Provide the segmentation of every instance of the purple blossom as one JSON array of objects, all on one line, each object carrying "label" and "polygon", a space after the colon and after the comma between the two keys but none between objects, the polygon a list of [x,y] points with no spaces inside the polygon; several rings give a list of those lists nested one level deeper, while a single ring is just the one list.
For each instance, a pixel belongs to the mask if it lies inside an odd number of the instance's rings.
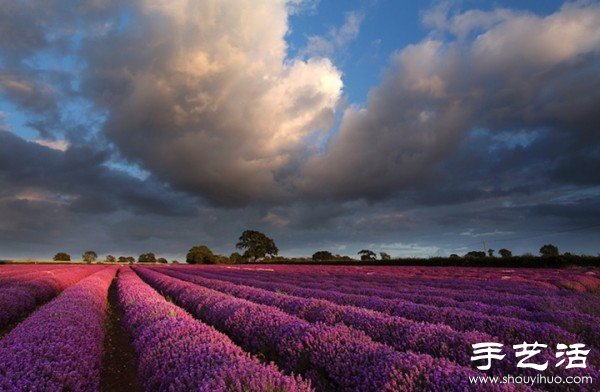
[{"label": "purple blossom", "polygon": [[0,391],[93,391],[99,389],[104,333],[104,325],[108,287],[115,273],[115,268],[105,268],[65,290],[62,294],[35,312],[15,328],[0,341]]},{"label": "purple blossom", "polygon": [[36,266],[38,270],[31,268],[26,268],[27,273],[21,274],[17,272],[13,275],[6,278],[0,282],[0,328],[3,328],[12,322],[16,321],[22,315],[32,310],[37,306],[53,298],[67,287],[100,270],[105,267],[93,266],[72,266],[48,270],[44,267]]},{"label": "purple blossom", "polygon": [[311,391],[310,384],[296,377],[283,375],[274,364],[263,364],[234,344],[227,336],[196,320],[180,308],[169,303],[128,268],[120,271],[118,281],[119,302],[124,310],[124,322],[138,355],[137,363],[140,380],[148,391],[290,391]]},{"label": "purple blossom", "polygon": [[[459,380],[463,380],[462,390],[482,390],[482,386],[468,385],[468,377],[479,373],[443,359],[435,359],[430,356],[397,351],[388,346],[375,342],[362,332],[342,325],[331,326],[320,323],[310,323],[271,307],[257,304],[167,276],[145,268],[136,268],[136,272],[146,281],[165,295],[174,298],[176,302],[202,320],[226,333],[245,350],[263,354],[266,358],[274,360],[286,370],[298,372],[311,379],[317,389],[342,391],[421,390],[454,390]],[[494,390],[502,388],[488,384],[484,389]],[[447,374],[445,378],[436,377],[440,374]]]}]

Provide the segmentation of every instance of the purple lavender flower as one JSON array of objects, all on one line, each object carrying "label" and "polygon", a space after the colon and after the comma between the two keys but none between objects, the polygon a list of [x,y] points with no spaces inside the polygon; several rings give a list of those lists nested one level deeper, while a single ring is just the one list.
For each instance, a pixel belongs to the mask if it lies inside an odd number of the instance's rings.
[{"label": "purple lavender flower", "polygon": [[[341,325],[329,326],[322,323],[310,323],[271,307],[257,304],[176,279],[145,268],[136,268],[136,272],[147,282],[164,294],[175,299],[177,303],[202,320],[226,333],[245,350],[262,355],[277,362],[283,369],[300,373],[311,379],[318,390],[354,391],[410,390],[453,390],[457,379],[464,380],[479,373],[444,360],[435,359],[430,356],[396,351],[388,346],[375,342],[362,332]],[[481,390],[481,385],[477,386],[464,384],[464,390]],[[448,378],[442,379],[435,376],[440,373],[447,374]],[[501,389],[496,386],[488,385],[489,390]]]},{"label": "purple lavender flower", "polygon": [[60,295],[27,318],[0,341],[0,391],[91,391],[98,390],[102,357],[106,300],[109,285],[115,273],[115,268],[105,268],[68,288]]},{"label": "purple lavender flower", "polygon": [[50,300],[66,288],[91,274],[100,270],[105,267],[93,266],[71,266],[64,268],[48,270],[44,267],[35,266],[39,268],[38,272],[27,267],[28,272],[24,275],[18,274],[4,280],[0,286],[0,328],[3,328],[40,304]]},{"label": "purple lavender flower", "polygon": [[128,268],[119,272],[118,283],[119,301],[124,310],[124,322],[138,355],[137,365],[140,378],[146,390],[151,391],[274,391],[311,391],[310,384],[297,377],[283,375],[274,364],[263,364],[234,344],[227,336],[208,326],[195,320],[187,313],[180,308],[168,302]]}]

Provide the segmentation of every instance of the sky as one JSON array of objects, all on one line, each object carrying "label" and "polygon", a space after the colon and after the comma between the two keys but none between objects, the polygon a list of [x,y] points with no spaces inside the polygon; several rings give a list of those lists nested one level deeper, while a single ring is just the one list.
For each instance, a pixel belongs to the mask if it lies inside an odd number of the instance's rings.
[{"label": "sky", "polygon": [[544,243],[554,243],[562,252],[599,254],[600,244],[600,2],[523,1],[263,0],[154,0],[20,1],[0,0],[0,258],[50,257],[60,250],[77,257],[87,249],[118,256],[151,252],[180,260],[191,246],[203,244],[227,256],[244,229],[261,230],[274,239],[283,256],[309,256],[318,249],[353,256],[363,247],[401,257],[443,256],[488,248],[536,253]]}]

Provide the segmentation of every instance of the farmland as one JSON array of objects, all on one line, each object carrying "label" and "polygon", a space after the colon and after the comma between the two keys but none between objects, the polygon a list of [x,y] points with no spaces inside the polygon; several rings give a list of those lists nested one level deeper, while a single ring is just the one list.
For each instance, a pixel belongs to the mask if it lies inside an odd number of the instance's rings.
[{"label": "farmland", "polygon": [[[120,265],[0,265],[0,391],[55,391],[136,390],[159,391],[312,391],[595,390],[600,362],[597,347],[600,337],[600,272],[596,269],[512,269],[490,268],[267,265],[126,266]],[[472,382],[479,376],[592,377],[593,383],[494,384]],[[493,361],[485,370],[485,360],[473,360],[475,343],[500,342],[504,357]],[[543,370],[516,365],[523,359],[513,347],[524,343],[545,345],[528,363],[548,364]],[[561,345],[585,344],[585,367],[568,366],[564,359],[570,358]]]}]

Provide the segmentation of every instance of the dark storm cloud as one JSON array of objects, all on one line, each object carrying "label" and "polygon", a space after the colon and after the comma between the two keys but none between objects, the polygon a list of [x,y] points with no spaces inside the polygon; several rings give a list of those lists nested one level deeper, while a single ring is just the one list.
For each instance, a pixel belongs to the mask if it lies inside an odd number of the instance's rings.
[{"label": "dark storm cloud", "polygon": [[[339,132],[332,140],[325,154],[310,159],[298,183],[307,194],[328,195],[343,198],[365,197],[375,199],[388,197],[399,189],[418,185],[451,155],[455,154],[460,141],[473,129],[484,129],[496,132],[543,129],[550,133],[542,141],[565,140],[556,169],[558,174],[566,171],[585,155],[587,167],[595,167],[600,161],[600,155],[593,155],[597,148],[589,149],[590,144],[597,146],[600,139],[597,126],[600,122],[600,32],[597,27],[600,23],[600,4],[575,3],[566,5],[554,14],[546,17],[500,10],[484,13],[465,13],[450,18],[444,16],[436,27],[459,35],[449,41],[432,37],[418,44],[409,46],[394,56],[393,63],[382,84],[370,93],[367,108],[347,109]],[[549,157],[542,150],[536,158],[542,161]]]},{"label": "dark storm cloud", "polygon": [[41,193],[40,198],[44,198],[44,192],[52,192],[74,211],[88,213],[108,213],[121,209],[129,209],[135,212],[169,215],[185,214],[194,211],[193,199],[178,194],[151,178],[145,180],[141,180],[124,173],[108,168],[104,164],[109,158],[109,151],[94,150],[87,146],[72,146],[64,152],[46,147],[33,142],[28,142],[7,131],[0,131],[0,178],[6,189],[12,189],[13,195],[20,192]]},{"label": "dark storm cloud", "polygon": [[547,217],[548,216],[566,219],[568,219],[572,222],[576,222],[582,225],[597,225],[600,220],[600,201],[598,195],[600,191],[592,197],[587,197],[580,199],[575,202],[553,203],[554,204],[544,203],[529,207],[529,209],[532,215]]},{"label": "dark storm cloud", "polygon": [[[433,254],[480,237],[493,238],[503,233],[539,231],[551,224],[560,227],[583,224],[596,217],[600,166],[600,5],[592,2],[569,3],[548,17],[502,9],[451,14],[440,8],[424,14],[429,37],[394,53],[380,85],[371,90],[366,107],[343,107],[341,71],[326,57],[288,58],[286,42],[288,8],[283,1],[116,2],[97,0],[82,2],[52,0],[40,4],[0,0],[0,97],[14,105],[41,140],[34,144],[6,131],[0,131],[0,242],[21,252],[49,252],[43,244],[58,243],[78,249],[85,244],[98,244],[98,251],[142,252],[152,250],[181,255],[193,244],[205,243],[227,254],[243,229],[254,228],[270,233],[283,248],[302,255],[317,247],[351,255],[364,246],[417,255]],[[39,145],[67,138],[69,148],[63,151]],[[339,129],[332,129],[336,112],[343,117]],[[139,168],[149,177],[132,175]],[[351,38],[360,32],[356,23]]]},{"label": "dark storm cloud", "polygon": [[[284,62],[288,10],[283,2],[266,2],[257,7],[244,3],[187,4],[140,1],[121,8],[109,2],[92,2],[70,9],[67,16],[55,11],[68,5],[59,2],[34,13],[25,6],[7,6],[4,15],[33,26],[22,39],[6,45],[5,56],[14,62],[46,48],[69,53],[86,66],[80,69],[80,91],[69,91],[69,83],[29,77],[6,73],[1,80],[8,98],[42,117],[29,123],[45,136],[53,134],[44,130],[61,126],[59,101],[80,92],[107,120],[100,124],[104,136],[118,147],[120,153],[175,188],[210,199],[216,205],[234,206],[328,198],[382,200],[402,190],[421,186],[439,171],[439,166],[455,153],[468,133],[477,127],[497,132],[542,128],[568,143],[555,167],[555,178],[589,183],[598,160],[589,144],[598,144],[598,134],[593,127],[599,122],[600,84],[600,35],[596,27],[600,21],[600,5],[583,3],[568,4],[547,17],[501,9],[487,12],[471,11],[450,16],[435,9],[423,18],[433,30],[431,36],[394,54],[382,84],[371,91],[367,108],[350,107],[345,111],[339,131],[332,136],[323,153],[318,153],[319,133],[331,125],[341,88],[340,73],[328,60],[317,58]],[[569,176],[581,158],[592,169]],[[277,15],[270,25],[264,25],[263,14]],[[85,21],[90,27],[77,31],[75,20]],[[73,48],[73,32],[80,34],[79,45]],[[236,29],[243,15],[244,29]]]}]

